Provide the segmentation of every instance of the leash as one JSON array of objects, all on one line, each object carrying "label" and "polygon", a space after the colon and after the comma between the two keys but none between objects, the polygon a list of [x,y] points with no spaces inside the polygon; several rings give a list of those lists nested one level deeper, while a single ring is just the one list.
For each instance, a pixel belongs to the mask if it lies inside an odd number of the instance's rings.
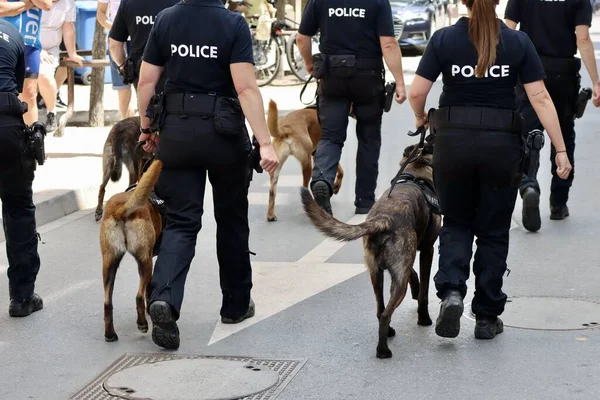
[{"label": "leash", "polygon": [[317,88],[315,92],[315,95],[312,101],[308,103],[304,103],[302,100],[302,97],[308,85],[311,81],[313,79],[313,75],[311,74],[308,81],[305,83],[300,93],[300,94],[299,98],[302,103],[303,104],[307,106],[315,102],[316,99],[318,95],[318,88],[319,84],[317,82]]}]

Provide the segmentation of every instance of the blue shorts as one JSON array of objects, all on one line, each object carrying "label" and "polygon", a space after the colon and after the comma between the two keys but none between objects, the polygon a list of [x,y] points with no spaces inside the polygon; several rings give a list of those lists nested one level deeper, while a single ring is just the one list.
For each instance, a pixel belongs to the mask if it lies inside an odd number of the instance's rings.
[{"label": "blue shorts", "polygon": [[33,79],[37,79],[39,75],[40,68],[41,50],[37,48],[30,46],[25,45],[25,68],[26,66],[25,74],[25,78]]},{"label": "blue shorts", "polygon": [[[119,74],[118,67],[112,59],[109,54],[110,61],[111,77],[112,84],[113,90],[119,90],[131,87],[123,82],[123,77]],[[128,54],[130,50],[130,41],[126,41],[126,53]]]}]

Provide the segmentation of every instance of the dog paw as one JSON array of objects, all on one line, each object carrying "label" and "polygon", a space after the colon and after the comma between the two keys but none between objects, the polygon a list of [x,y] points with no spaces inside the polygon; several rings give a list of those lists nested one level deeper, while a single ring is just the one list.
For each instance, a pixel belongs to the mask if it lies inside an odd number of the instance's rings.
[{"label": "dog paw", "polygon": [[377,358],[382,359],[388,359],[392,357],[392,353],[390,349],[386,347],[387,348],[380,348],[378,345],[376,354]]},{"label": "dog paw", "polygon": [[118,341],[118,335],[116,333],[113,335],[105,336],[105,341],[108,342],[113,342]]},{"label": "dog paw", "polygon": [[95,213],[95,221],[97,222],[101,220],[103,215],[103,211],[98,211],[98,209]]},{"label": "dog paw", "polygon": [[419,316],[418,319],[418,325],[423,326],[430,326],[432,325],[432,321],[430,317],[428,315],[423,317]]},{"label": "dog paw", "polygon": [[396,333],[395,329],[390,326],[388,329],[388,337],[393,337],[397,334]]},{"label": "dog paw", "polygon": [[277,221],[277,217],[275,215],[269,216],[268,214],[267,219],[268,222],[273,222]]},{"label": "dog paw", "polygon": [[145,324],[138,324],[138,330],[143,333],[147,333],[149,328],[147,323]]}]

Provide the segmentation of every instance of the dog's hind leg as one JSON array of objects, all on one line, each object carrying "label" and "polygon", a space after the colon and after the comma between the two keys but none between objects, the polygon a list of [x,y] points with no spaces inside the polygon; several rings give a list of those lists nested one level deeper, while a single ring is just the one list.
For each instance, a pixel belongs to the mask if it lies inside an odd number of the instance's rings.
[{"label": "dog's hind leg", "polygon": [[137,321],[138,330],[143,333],[147,333],[148,329],[148,324],[146,316],[147,302],[149,295],[148,291],[152,277],[152,260],[151,253],[144,254],[136,257],[136,260],[138,264],[138,270],[140,278],[139,288],[136,297]]},{"label": "dog's hind leg", "polygon": [[103,179],[101,185],[99,189],[98,198],[98,202],[97,207],[95,213],[95,221],[98,222],[102,218],[103,212],[103,205],[105,193],[105,190],[109,180],[111,179],[111,175],[113,175],[113,171],[115,167],[114,159],[107,157],[103,159]]},{"label": "dog's hind leg", "polygon": [[411,291],[412,298],[415,300],[418,300],[419,296],[420,289],[419,284],[419,277],[417,273],[414,269],[414,267],[411,267],[411,273],[409,282]]},{"label": "dog's hind leg", "polygon": [[433,246],[429,247],[430,248],[425,249],[420,252],[420,287],[418,301],[418,325],[427,326],[433,325],[429,314],[428,307],[428,299],[430,275],[434,252]]},{"label": "dog's hind leg", "polygon": [[276,189],[280,172],[282,167],[288,156],[287,150],[278,156],[279,165],[270,177],[270,181],[269,198],[267,214],[267,221],[272,222],[277,221],[277,218],[275,214],[275,207]]},{"label": "dog's hind leg", "polygon": [[388,341],[391,317],[395,310],[402,302],[406,294],[408,287],[408,278],[406,275],[402,276],[396,276],[396,272],[392,269],[389,270],[392,280],[390,298],[387,306],[381,316],[379,327],[379,340],[376,353],[378,358],[392,358],[392,353],[388,346]]},{"label": "dog's hind leg", "polygon": [[[377,307],[377,318],[379,322],[383,313],[385,309],[383,292],[384,278],[384,271],[379,268],[376,265],[374,269],[370,269],[370,274],[373,287],[375,295]],[[396,332],[392,327],[388,327],[388,337],[394,337]]]},{"label": "dog's hind leg", "polygon": [[112,299],[115,280],[118,267],[122,259],[124,254],[116,255],[109,250],[103,249],[102,253],[103,259],[103,282],[105,295],[104,306],[105,340],[108,342],[118,341],[118,337],[114,329],[113,316],[113,306]]}]

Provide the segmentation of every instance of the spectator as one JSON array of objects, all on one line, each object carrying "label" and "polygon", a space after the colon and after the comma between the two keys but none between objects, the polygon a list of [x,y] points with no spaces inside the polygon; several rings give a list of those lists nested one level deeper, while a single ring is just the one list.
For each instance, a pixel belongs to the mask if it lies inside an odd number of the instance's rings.
[{"label": "spectator", "polygon": [[46,122],[47,132],[55,131],[57,127],[56,114],[56,108],[58,88],[55,78],[55,72],[59,66],[60,54],[60,46],[63,38],[68,54],[68,59],[82,65],[83,58],[76,53],[76,40],[74,23],[76,15],[74,0],[53,0],[51,10],[42,12],[42,17],[40,37],[42,46],[40,66],[40,73],[38,79],[38,87],[47,109]]},{"label": "spectator", "polygon": [[[134,111],[131,106],[131,98],[132,94],[131,85],[125,84],[122,77],[119,73],[118,67],[110,57],[111,67],[111,74],[113,89],[118,91],[119,99],[119,109],[122,119],[133,116],[134,115]],[[97,15],[98,22],[108,31],[111,29],[113,20],[117,13],[121,0],[98,0]],[[126,42],[126,54],[129,53],[130,42]]]}]

